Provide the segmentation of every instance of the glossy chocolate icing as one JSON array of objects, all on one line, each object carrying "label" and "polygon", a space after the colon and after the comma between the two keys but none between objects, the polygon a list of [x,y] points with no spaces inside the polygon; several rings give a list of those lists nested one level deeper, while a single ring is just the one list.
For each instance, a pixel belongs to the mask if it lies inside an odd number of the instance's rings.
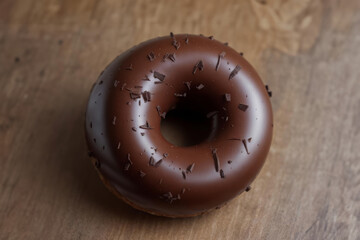
[{"label": "glossy chocolate icing", "polygon": [[[95,160],[95,165],[102,179],[113,192],[134,207],[153,214],[174,217],[197,215],[219,206],[235,197],[246,189],[256,177],[264,163],[271,144],[273,119],[268,93],[255,70],[241,55],[231,48],[211,38],[192,35],[172,35],[152,39],[133,47],[116,58],[101,74],[91,91],[86,113],[86,134],[89,150]],[[207,139],[196,145],[184,147],[175,146],[165,139],[160,130],[161,120],[169,110],[180,105],[201,112],[211,118],[214,126]]]}]

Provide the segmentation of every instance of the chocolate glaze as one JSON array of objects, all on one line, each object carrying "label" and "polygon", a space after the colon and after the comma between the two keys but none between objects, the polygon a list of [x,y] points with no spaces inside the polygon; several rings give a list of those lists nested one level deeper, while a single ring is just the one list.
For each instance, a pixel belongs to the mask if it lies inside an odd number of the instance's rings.
[{"label": "chocolate glaze", "polygon": [[[197,215],[222,205],[246,190],[255,178],[263,165],[271,144],[273,119],[268,93],[258,75],[251,65],[236,51],[220,42],[203,36],[172,35],[149,40],[131,48],[113,60],[101,74],[91,91],[86,113],[86,136],[89,150],[101,178],[110,190],[134,207],[156,215],[175,217]],[[161,120],[169,110],[179,105],[183,105],[209,115],[215,124],[209,138],[197,145],[186,147],[175,146],[165,140],[160,131]],[[205,86],[200,92],[196,86]]]}]

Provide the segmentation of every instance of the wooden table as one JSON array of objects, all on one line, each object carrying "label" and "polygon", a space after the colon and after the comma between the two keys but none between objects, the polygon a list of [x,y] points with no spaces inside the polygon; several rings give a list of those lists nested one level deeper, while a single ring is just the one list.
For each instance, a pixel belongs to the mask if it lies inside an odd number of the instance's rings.
[{"label": "wooden table", "polygon": [[[0,0],[0,239],[241,239],[360,239],[360,0],[317,0],[221,1],[217,0],[139,1],[127,0]],[[134,210],[118,200],[104,188],[88,160],[83,131],[84,112],[90,88],[100,72],[115,56],[133,45],[152,37],[170,33],[190,33],[210,35],[245,53],[245,57],[253,64],[273,92],[272,100],[275,125],[273,143],[266,163],[249,193],[243,194],[222,208],[200,217],[185,219],[169,219],[153,216]]]}]

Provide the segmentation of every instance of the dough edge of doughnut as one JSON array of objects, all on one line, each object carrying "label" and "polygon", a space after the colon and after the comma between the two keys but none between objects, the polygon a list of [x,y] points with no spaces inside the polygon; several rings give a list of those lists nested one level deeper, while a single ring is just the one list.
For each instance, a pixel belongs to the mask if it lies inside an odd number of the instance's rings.
[{"label": "dough edge of doughnut", "polygon": [[226,205],[228,202],[223,203],[221,206],[218,206],[199,213],[186,215],[170,215],[158,213],[159,212],[149,211],[149,210],[139,206],[125,197],[125,196],[121,195],[103,175],[99,170],[99,169],[95,167],[95,162],[99,160],[91,155],[90,159],[93,167],[97,173],[101,181],[110,193],[114,194],[117,198],[121,200],[128,205],[133,208],[139,211],[147,213],[158,217],[179,218],[185,218],[201,216],[202,215],[213,211],[217,209],[219,209]]}]

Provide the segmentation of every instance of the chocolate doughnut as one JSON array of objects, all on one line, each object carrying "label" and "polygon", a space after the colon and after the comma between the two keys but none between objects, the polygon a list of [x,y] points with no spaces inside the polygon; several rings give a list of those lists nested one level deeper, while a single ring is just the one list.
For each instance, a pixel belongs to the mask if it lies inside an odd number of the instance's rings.
[{"label": "chocolate doughnut", "polygon": [[[235,50],[211,37],[169,34],[170,36],[160,37],[146,41],[128,50],[115,58],[101,74],[91,90],[86,112],[85,129],[89,153],[102,181],[117,196],[135,208],[156,215],[172,217],[180,217],[195,216],[221,206],[241,193],[250,189],[250,185],[262,168],[271,144],[273,122],[271,106],[267,90],[253,67]],[[194,112],[204,117],[209,123],[207,138],[195,144],[177,146],[167,140],[161,132],[162,124],[173,109],[181,109]]]}]

